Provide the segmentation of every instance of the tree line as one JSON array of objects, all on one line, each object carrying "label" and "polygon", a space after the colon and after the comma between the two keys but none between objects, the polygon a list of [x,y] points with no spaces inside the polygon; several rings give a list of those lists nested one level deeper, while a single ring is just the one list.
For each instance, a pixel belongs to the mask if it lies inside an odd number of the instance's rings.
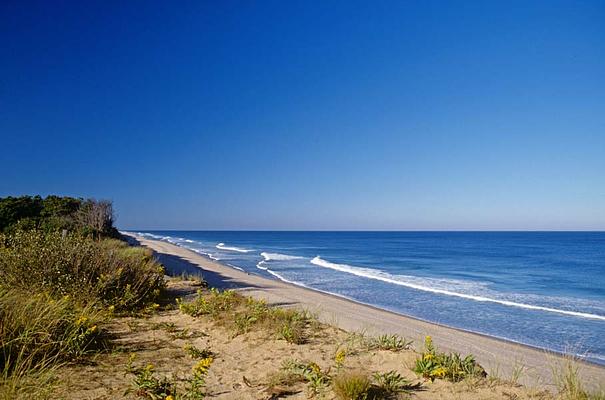
[{"label": "tree line", "polygon": [[66,230],[96,237],[118,237],[119,235],[114,225],[114,215],[112,202],[107,200],[86,199],[63,196],[50,195],[44,198],[37,195],[33,196],[5,197],[0,199],[0,232],[9,233],[19,230],[39,229],[45,231]]}]

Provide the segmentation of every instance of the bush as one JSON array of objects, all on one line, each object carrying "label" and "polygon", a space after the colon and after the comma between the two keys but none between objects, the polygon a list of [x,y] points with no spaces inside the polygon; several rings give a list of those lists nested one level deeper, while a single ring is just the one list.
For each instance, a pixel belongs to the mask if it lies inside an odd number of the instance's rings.
[{"label": "bush", "polygon": [[28,196],[0,198],[0,232],[12,233],[18,230],[29,229],[40,229],[46,232],[65,230],[98,237],[119,237],[119,233],[113,226],[113,207],[111,202],[106,200],[83,199],[50,195],[45,198],[38,196]]},{"label": "bush", "polygon": [[373,376],[375,382],[375,386],[382,395],[381,397],[390,398],[395,396],[400,393],[404,393],[408,392],[411,386],[411,382],[397,372],[392,370],[384,373],[375,373]]},{"label": "bush", "polygon": [[338,399],[343,400],[365,400],[368,398],[371,386],[370,379],[365,374],[358,372],[348,372],[338,375],[333,382],[333,389]]},{"label": "bush", "polygon": [[410,349],[413,342],[397,335],[386,335],[386,334],[377,337],[369,342],[369,347],[373,349],[386,350],[392,351],[396,352]]},{"label": "bush", "polygon": [[282,375],[285,381],[293,382],[300,381],[307,383],[307,390],[310,397],[321,395],[326,389],[331,380],[328,369],[328,371],[323,371],[318,364],[311,362],[304,362],[296,360],[286,360],[282,366]]},{"label": "bush", "polygon": [[97,241],[74,234],[63,235],[58,232],[47,233],[35,231],[18,231],[13,235],[0,235],[0,281],[10,287],[19,288],[26,291],[45,292],[56,298],[68,295],[83,304],[101,303],[106,306],[112,306],[117,311],[126,311],[142,307],[155,300],[164,286],[163,269],[152,257],[152,253],[147,249],[129,247],[125,243],[115,240],[105,240]]},{"label": "bush", "polygon": [[425,348],[420,358],[416,360],[415,370],[413,371],[427,379],[433,380],[437,378],[444,379],[456,382],[468,377],[484,377],[487,375],[484,370],[474,359],[472,355],[462,358],[459,354],[455,353],[446,354],[437,351],[432,342],[432,338],[428,335],[425,339]]}]

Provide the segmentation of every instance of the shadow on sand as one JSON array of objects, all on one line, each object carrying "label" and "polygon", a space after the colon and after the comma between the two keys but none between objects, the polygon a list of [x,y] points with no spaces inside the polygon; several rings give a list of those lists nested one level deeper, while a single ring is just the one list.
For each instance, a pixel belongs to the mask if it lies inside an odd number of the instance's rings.
[{"label": "shadow on sand", "polygon": [[[209,287],[216,288],[221,290],[236,289],[240,292],[263,290],[271,293],[273,289],[270,285],[257,285],[228,276],[217,272],[205,270],[198,265],[176,255],[157,252],[153,251],[157,260],[164,265],[166,274],[170,276],[175,277],[186,275],[202,277]],[[141,242],[131,236],[123,235],[124,239],[132,246],[142,246]],[[274,306],[291,306],[297,304],[292,302],[270,302]]]}]

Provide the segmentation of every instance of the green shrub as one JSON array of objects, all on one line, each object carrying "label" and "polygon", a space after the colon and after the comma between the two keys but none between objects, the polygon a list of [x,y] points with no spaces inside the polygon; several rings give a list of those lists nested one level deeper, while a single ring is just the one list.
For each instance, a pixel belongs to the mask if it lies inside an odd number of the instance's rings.
[{"label": "green shrub", "polygon": [[462,358],[459,354],[455,353],[446,354],[437,351],[433,344],[430,336],[425,337],[425,348],[420,358],[416,360],[414,371],[426,379],[433,380],[437,378],[449,380],[455,382],[459,381],[468,377],[486,377],[485,371],[474,359],[472,355]]},{"label": "green shrub", "polygon": [[377,338],[370,340],[369,347],[375,349],[395,351],[395,352],[410,349],[413,342],[406,339],[397,335],[385,335],[377,336]]},{"label": "green shrub", "polygon": [[64,230],[97,237],[119,237],[119,233],[113,226],[113,207],[110,201],[56,196],[51,195],[44,198],[37,196],[6,197],[0,199],[0,232],[11,233],[21,230],[39,229],[48,232],[60,230]]},{"label": "green shrub", "polygon": [[371,386],[370,379],[364,374],[360,372],[347,372],[339,375],[333,380],[333,389],[338,399],[343,400],[364,400],[368,399]]},{"label": "green shrub", "polygon": [[152,400],[167,399],[170,395],[174,400],[177,390],[176,383],[165,377],[158,377],[153,373],[154,368],[153,364],[147,364],[145,367],[135,366],[133,362],[135,358],[132,354],[125,371],[133,375],[132,384],[132,388],[138,398],[139,397]]},{"label": "green shrub", "polygon": [[212,357],[214,357],[214,353],[209,349],[207,348],[201,349],[197,347],[190,343],[189,343],[185,345],[183,349],[191,358],[196,359],[202,359]]},{"label": "green shrub", "polygon": [[299,381],[307,382],[307,390],[310,396],[317,396],[323,394],[331,381],[331,378],[328,371],[323,371],[318,364],[311,362],[303,362],[296,360],[286,360],[282,366],[282,373],[292,381],[301,380]]},{"label": "green shrub", "polygon": [[411,382],[405,378],[395,371],[389,371],[385,373],[375,373],[373,376],[375,383],[376,387],[383,397],[391,397],[400,393],[404,393],[408,392]]},{"label": "green shrub", "polygon": [[164,286],[163,269],[153,258],[151,251],[140,248],[133,248],[118,240],[105,240],[97,241],[74,234],[63,235],[58,232],[47,233],[35,231],[18,231],[11,235],[0,235],[0,281],[8,286],[28,291],[49,293],[56,298],[68,295],[83,304],[99,303],[114,307],[117,312],[126,311],[145,306],[156,299]]}]

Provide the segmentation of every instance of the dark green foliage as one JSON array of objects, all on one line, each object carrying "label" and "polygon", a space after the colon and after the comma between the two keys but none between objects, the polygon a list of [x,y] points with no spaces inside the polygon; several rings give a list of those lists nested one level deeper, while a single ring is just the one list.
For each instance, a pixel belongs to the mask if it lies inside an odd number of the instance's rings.
[{"label": "dark green foliage", "polygon": [[24,220],[23,224],[28,225],[37,222],[43,209],[43,199],[39,196],[34,196],[8,197],[0,199],[0,231],[4,231],[8,228],[16,225],[19,221]]},{"label": "dark green foliage", "polygon": [[39,229],[48,232],[59,230],[66,230],[99,237],[117,237],[118,233],[113,226],[113,212],[110,202],[90,199],[86,200],[79,198],[50,195],[45,198],[38,196],[28,196],[0,198],[0,232],[9,233],[21,230]]},{"label": "dark green foliage", "polygon": [[413,371],[427,379],[433,380],[436,379],[444,379],[456,382],[464,379],[468,377],[474,377],[481,378],[487,376],[485,370],[477,363],[471,354],[463,358],[458,353],[450,353],[448,354],[438,351],[434,345],[430,336],[426,336],[425,341],[425,348],[420,358],[416,359],[416,364]]}]

